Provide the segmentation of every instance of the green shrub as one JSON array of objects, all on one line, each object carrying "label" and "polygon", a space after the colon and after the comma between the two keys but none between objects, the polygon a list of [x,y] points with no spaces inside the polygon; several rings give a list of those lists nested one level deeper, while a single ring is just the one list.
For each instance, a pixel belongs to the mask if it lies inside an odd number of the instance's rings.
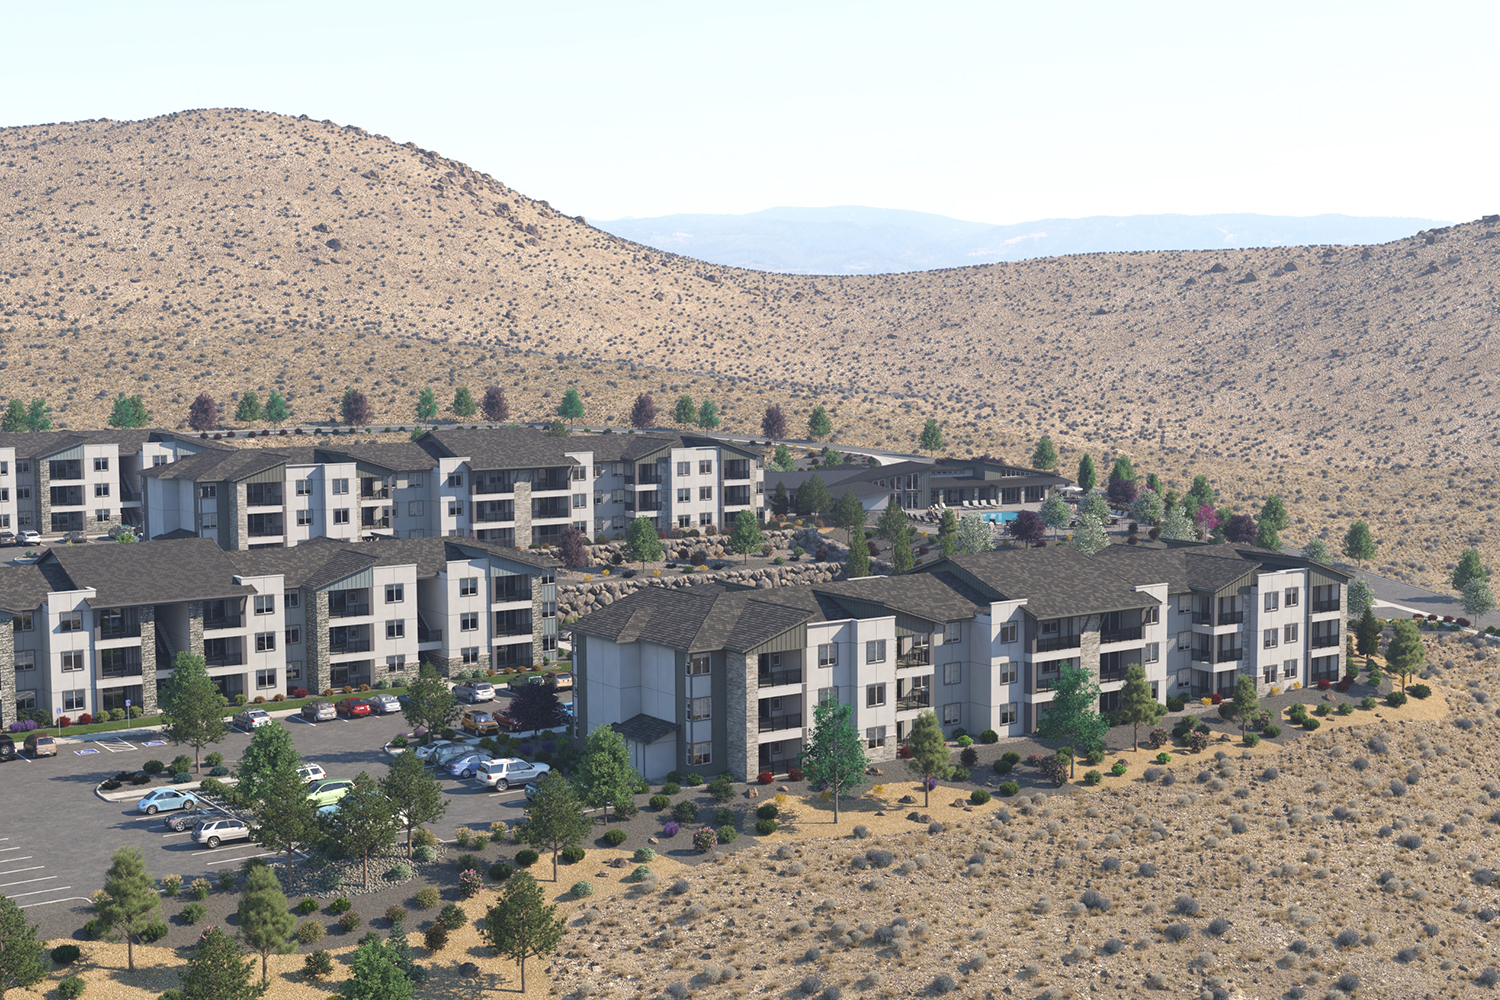
[{"label": "green shrub", "polygon": [[679,823],[685,825],[695,821],[698,814],[698,806],[693,801],[685,800],[676,804],[672,810],[672,816]]},{"label": "green shrub", "polygon": [[1244,742],[1246,746],[1251,747],[1257,746],[1261,739],[1260,735],[1253,733],[1247,733],[1244,737]]},{"label": "green shrub", "polygon": [[1102,773],[1096,769],[1091,769],[1085,773],[1084,778],[1085,784],[1090,786],[1099,784],[1102,780]]},{"label": "green shrub", "polygon": [[647,864],[655,860],[656,856],[656,852],[650,847],[640,847],[634,853],[632,860],[639,864]]},{"label": "green shrub", "polygon": [[77,945],[65,944],[54,947],[51,951],[50,957],[54,964],[64,966],[69,965],[77,961],[81,953]]},{"label": "green shrub", "polygon": [[572,885],[570,892],[576,897],[579,898],[590,896],[594,893],[594,888],[591,882],[585,880],[581,880]]},{"label": "green shrub", "polygon": [[970,795],[970,800],[973,805],[981,805],[990,801],[991,797],[991,793],[981,787],[972,791]]},{"label": "green shrub", "polygon": [[237,889],[238,879],[237,872],[227,869],[219,871],[218,880],[219,889],[223,892],[233,892]]},{"label": "green shrub", "polygon": [[317,920],[305,920],[298,924],[296,930],[296,939],[303,945],[312,944],[322,939],[325,934],[324,926]]},{"label": "green shrub", "polygon": [[1013,766],[1017,764],[1021,761],[1021,755],[1014,751],[1008,751],[1001,755],[1000,760]]},{"label": "green shrub", "polygon": [[758,835],[765,836],[776,832],[778,825],[776,820],[772,818],[764,818],[758,820],[755,827]]},{"label": "green shrub", "polygon": [[607,831],[602,838],[607,845],[613,847],[617,847],[624,843],[628,836],[624,830],[618,828]]},{"label": "green shrub", "polygon": [[973,769],[978,763],[978,752],[971,746],[962,749],[960,753],[960,761],[963,766]]},{"label": "green shrub", "polygon": [[1407,701],[1407,695],[1399,690],[1393,690],[1387,694],[1385,700],[1388,705],[1393,708],[1398,708],[1404,705]]},{"label": "green shrub", "polygon": [[956,737],[955,741],[959,747],[966,748],[973,745],[974,741],[971,736],[966,735]]},{"label": "green shrub", "polygon": [[482,869],[482,864],[478,858],[474,855],[469,853],[464,853],[456,856],[453,860],[453,864],[459,871],[478,870]]},{"label": "green shrub", "polygon": [[165,769],[165,764],[159,760],[153,759],[147,761],[142,765],[142,769],[146,774],[155,775],[162,773]]},{"label": "green shrub", "polygon": [[1348,702],[1340,702],[1335,709],[1337,715],[1346,716],[1352,714],[1354,711],[1352,704]]},{"label": "green shrub", "polygon": [[209,767],[215,767],[224,765],[225,759],[222,753],[215,751],[205,755],[202,762]]},{"label": "green shrub", "polygon": [[1168,711],[1174,713],[1182,712],[1185,708],[1186,702],[1184,698],[1174,695],[1167,695],[1166,702]]},{"label": "green shrub", "polygon": [[674,782],[670,781],[662,785],[661,793],[668,796],[677,795],[681,790],[680,785]]},{"label": "green shrub", "polygon": [[539,859],[539,855],[537,851],[527,848],[518,852],[515,859],[517,866],[521,868],[528,868],[535,864]]},{"label": "green shrub", "polygon": [[335,969],[330,953],[325,950],[317,950],[308,954],[304,960],[304,974],[310,978],[317,979],[331,975]]},{"label": "green shrub", "polygon": [[688,774],[684,783],[686,787],[695,787],[703,785],[705,781],[704,777],[700,774],[694,772]]},{"label": "green shrub", "polygon": [[1103,748],[1095,747],[1088,750],[1083,756],[1083,760],[1087,765],[1094,766],[1102,763],[1105,757],[1105,753]]},{"label": "green shrub", "polygon": [[1361,699],[1361,708],[1368,710],[1373,710],[1378,706],[1379,702],[1374,696],[1366,696]]},{"label": "green shrub", "polygon": [[339,897],[331,902],[328,907],[328,910],[331,915],[340,915],[352,909],[352,904],[347,898]]},{"label": "green shrub", "polygon": [[[193,767],[193,760],[185,754],[180,754],[172,760],[168,766],[168,768],[173,774],[187,772]],[[222,764],[222,760],[218,763]]]},{"label": "green shrub", "polygon": [[404,861],[397,861],[390,866],[385,873],[388,880],[397,882],[406,880],[412,877],[413,871],[410,865]]},{"label": "green shrub", "polygon": [[319,906],[315,898],[305,897],[295,906],[295,912],[300,915],[307,915],[317,911]]},{"label": "green shrub", "polygon": [[629,879],[630,881],[639,882],[648,878],[655,877],[650,868],[643,865],[635,867]]},{"label": "green shrub", "polygon": [[999,794],[1003,797],[1008,797],[1016,795],[1020,791],[1018,783],[1011,781],[1007,781],[1000,784],[998,788]]},{"label": "green shrub", "polygon": [[719,827],[716,831],[718,842],[722,844],[727,844],[732,842],[738,837],[738,830],[731,824],[726,824]]},{"label": "green shrub", "polygon": [[949,770],[947,780],[954,783],[965,782],[969,780],[969,769],[961,765],[953,765]]},{"label": "green shrub", "polygon": [[733,825],[736,821],[736,815],[734,810],[726,807],[715,811],[713,819],[713,826]]},{"label": "green shrub", "polygon": [[1431,696],[1432,690],[1429,686],[1423,683],[1416,683],[1411,685],[1407,688],[1406,692],[1410,697],[1420,699],[1425,699]]},{"label": "green shrub", "polygon": [[449,903],[443,908],[436,921],[450,931],[456,930],[464,926],[468,919],[463,909],[455,903]]},{"label": "green shrub", "polygon": [[1320,704],[1313,710],[1315,715],[1322,717],[1326,717],[1330,712],[1330,707],[1326,704]]},{"label": "green shrub", "polygon": [[431,830],[425,827],[419,827],[412,833],[412,842],[415,847],[427,846],[435,848],[437,841],[436,834]]},{"label": "green shrub", "polygon": [[779,814],[778,807],[773,803],[765,803],[758,807],[756,811],[757,818],[762,820],[771,819],[776,819]]},{"label": "green shrub", "polygon": [[1321,722],[1317,718],[1307,717],[1303,723],[1304,728],[1309,731],[1313,731],[1321,727]]},{"label": "green shrub", "polygon": [[434,847],[424,844],[415,847],[413,851],[413,858],[416,862],[423,863],[428,863],[434,861],[436,857],[436,852]]},{"label": "green shrub", "polygon": [[714,779],[708,786],[708,791],[716,803],[725,804],[734,798],[733,778],[728,772],[723,772]]},{"label": "green shrub", "polygon": [[669,795],[663,794],[658,794],[650,797],[647,804],[653,809],[659,811],[667,809],[671,804],[671,799]]},{"label": "green shrub", "polygon": [[147,944],[153,943],[167,936],[168,930],[167,924],[159,919],[148,924],[140,933],[141,940]]},{"label": "green shrub", "polygon": [[1170,762],[1173,756],[1168,752],[1164,751],[1157,754],[1155,758],[1156,763],[1165,765]]},{"label": "green shrub", "polygon": [[586,855],[585,849],[577,845],[570,845],[562,850],[559,855],[559,859],[562,864],[575,864],[583,860]]},{"label": "green shrub", "polygon": [[86,986],[85,981],[77,975],[72,975],[59,982],[57,988],[58,995],[66,1000],[74,1000],[83,996]]},{"label": "green shrub", "polygon": [[488,879],[493,882],[502,882],[509,878],[513,872],[512,867],[507,863],[497,861],[489,867],[487,874]]},{"label": "green shrub", "polygon": [[982,732],[979,740],[982,744],[989,745],[997,743],[999,739],[999,735],[994,729],[987,729]]},{"label": "green shrub", "polygon": [[349,910],[340,916],[338,922],[339,926],[346,932],[351,932],[359,927],[362,923],[362,919],[359,913],[353,910]]},{"label": "green shrub", "polygon": [[388,923],[405,925],[409,914],[407,910],[399,905],[392,904],[385,912],[384,916]]},{"label": "green shrub", "polygon": [[181,915],[185,923],[189,925],[194,925],[203,919],[206,914],[206,908],[202,903],[196,902],[190,902],[181,910]]},{"label": "green shrub", "polygon": [[1111,768],[1111,773],[1115,776],[1123,776],[1127,771],[1127,765],[1122,762],[1116,762]]},{"label": "green shrub", "polygon": [[1013,770],[1014,764],[1003,759],[998,759],[992,765],[995,772],[1002,775],[1008,774]]},{"label": "green shrub", "polygon": [[435,887],[426,886],[418,890],[415,896],[415,902],[418,909],[428,910],[437,906],[440,900],[440,893]]},{"label": "green shrub", "polygon": [[1264,727],[1262,734],[1265,739],[1273,739],[1277,737],[1281,734],[1281,728],[1274,724],[1269,724]]}]

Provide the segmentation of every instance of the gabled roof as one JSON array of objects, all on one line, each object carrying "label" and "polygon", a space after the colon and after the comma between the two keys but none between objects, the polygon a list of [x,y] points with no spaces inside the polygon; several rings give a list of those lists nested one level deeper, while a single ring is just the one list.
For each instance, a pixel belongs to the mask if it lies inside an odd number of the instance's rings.
[{"label": "gabled roof", "polygon": [[988,612],[990,602],[984,595],[951,574],[920,574],[888,578],[874,577],[812,585],[817,593],[830,596],[836,601],[843,597],[879,604],[893,612],[903,612],[934,623],[971,619],[978,613]]},{"label": "gabled roof", "polygon": [[170,541],[52,547],[36,565],[56,589],[94,589],[98,596],[90,603],[98,608],[181,602],[240,596],[254,592],[252,588],[234,583],[236,567],[214,541],[203,537]]},{"label": "gabled roof", "polygon": [[287,587],[323,588],[371,567],[413,565],[419,578],[432,578],[445,570],[449,562],[474,558],[476,554],[497,558],[539,570],[554,567],[556,562],[535,553],[453,538],[381,539],[364,543],[318,537],[289,548],[227,552],[240,575],[247,577],[282,575]]},{"label": "gabled roof", "polygon": [[716,584],[705,584],[679,590],[656,586],[646,587],[578,620],[572,630],[621,643],[643,641],[689,652],[724,649],[745,651],[808,621],[822,617],[819,612],[758,599],[763,592],[752,590],[730,590]]},{"label": "gabled roof", "polygon": [[16,613],[33,611],[43,603],[51,589],[45,576],[35,564],[0,567],[0,610]]},{"label": "gabled roof", "polygon": [[1228,546],[1215,546],[1207,549],[1185,548],[1151,548],[1139,546],[1109,545],[1094,557],[1105,559],[1119,572],[1140,583],[1168,583],[1169,593],[1216,592],[1232,586],[1249,576],[1260,567],[1259,563],[1245,558]]},{"label": "gabled roof", "polygon": [[164,480],[185,480],[197,482],[236,481],[289,464],[293,460],[291,455],[280,449],[245,448],[241,449],[211,449],[184,457],[175,462],[143,469],[142,476]]},{"label": "gabled roof", "polygon": [[[1158,602],[1149,595],[1135,590],[1137,581],[1119,572],[1111,561],[1092,558],[1071,547],[1051,546],[1024,550],[1001,550],[952,557],[918,568],[917,574],[932,573],[952,566],[979,587],[990,591],[994,600],[1026,600],[1026,612],[1040,620],[1154,606]],[[1161,584],[1165,580],[1141,581]]]},{"label": "gabled roof", "polygon": [[149,440],[175,436],[168,432],[144,429],[117,429],[106,431],[78,431],[6,432],[0,433],[0,447],[14,447],[18,458],[44,459],[59,452],[83,444],[117,444],[119,454],[134,454]]},{"label": "gabled roof", "polygon": [[494,470],[578,465],[578,461],[565,455],[568,450],[587,450],[569,447],[569,438],[551,438],[532,428],[522,427],[508,427],[482,430],[436,430],[427,432],[415,442],[435,458],[467,458],[470,468],[477,470]]},{"label": "gabled roof", "polygon": [[435,465],[433,456],[415,442],[393,442],[364,444],[344,449],[319,449],[333,460],[362,463],[382,468],[394,472],[427,471]]}]

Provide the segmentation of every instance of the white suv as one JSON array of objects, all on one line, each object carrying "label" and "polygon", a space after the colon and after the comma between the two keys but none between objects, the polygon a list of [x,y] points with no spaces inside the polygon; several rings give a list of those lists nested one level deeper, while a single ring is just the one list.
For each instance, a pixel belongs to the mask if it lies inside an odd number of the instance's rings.
[{"label": "white suv", "polygon": [[191,837],[194,842],[204,844],[211,849],[217,848],[222,842],[234,840],[248,840],[250,836],[249,827],[240,819],[221,819],[201,823],[193,830]]},{"label": "white suv", "polygon": [[523,786],[527,783],[538,779],[551,769],[548,764],[532,763],[517,759],[504,758],[485,761],[479,765],[474,777],[481,783],[502,791],[514,786]]}]

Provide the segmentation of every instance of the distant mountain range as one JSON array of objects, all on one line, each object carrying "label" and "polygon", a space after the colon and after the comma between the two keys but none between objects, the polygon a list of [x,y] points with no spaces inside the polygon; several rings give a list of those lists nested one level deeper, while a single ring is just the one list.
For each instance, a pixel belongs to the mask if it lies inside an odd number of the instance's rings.
[{"label": "distant mountain range", "polygon": [[658,249],[721,265],[790,274],[867,274],[932,270],[1041,257],[1119,251],[1191,250],[1314,245],[1360,245],[1384,243],[1449,223],[1419,218],[1354,217],[1332,214],[1307,217],[1268,216],[1255,214],[1099,216],[1076,219],[1051,219],[997,226],[919,212],[848,206],[823,208],[775,208],[743,215],[688,214],[592,223],[608,233]]}]

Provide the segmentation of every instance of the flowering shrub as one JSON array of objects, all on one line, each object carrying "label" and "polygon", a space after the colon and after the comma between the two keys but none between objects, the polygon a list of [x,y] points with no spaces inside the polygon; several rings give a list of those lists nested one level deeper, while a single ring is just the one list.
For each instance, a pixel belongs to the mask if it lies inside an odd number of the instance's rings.
[{"label": "flowering shrub", "polygon": [[759,784],[766,785],[772,783],[774,776],[769,770],[759,772],[758,778]]},{"label": "flowering shrub", "polygon": [[669,821],[662,827],[661,836],[668,838],[675,837],[680,830],[679,824],[674,821]]},{"label": "flowering shrub", "polygon": [[706,853],[718,844],[718,834],[713,828],[705,826],[695,831],[692,838],[694,846],[702,853]]},{"label": "flowering shrub", "polygon": [[297,687],[290,689],[289,695],[293,698],[304,698],[308,697],[308,689]]},{"label": "flowering shrub", "polygon": [[1027,766],[1034,767],[1043,767],[1045,762],[1051,758],[1038,753],[1032,753],[1026,757],[1024,762]]},{"label": "flowering shrub", "polygon": [[483,878],[480,872],[473,869],[468,869],[460,874],[460,892],[463,899],[471,899],[479,893],[483,885]]},{"label": "flowering shrub", "polygon": [[1044,775],[1056,785],[1062,785],[1067,781],[1069,766],[1068,762],[1060,756],[1055,755],[1044,758],[1038,766]]},{"label": "flowering shrub", "polygon": [[1471,623],[1467,618],[1461,617],[1455,619],[1455,624],[1463,628],[1468,628]]},{"label": "flowering shrub", "polygon": [[89,713],[85,712],[79,716],[78,723],[81,725],[91,725],[94,721],[93,716]]},{"label": "flowering shrub", "polygon": [[13,733],[21,733],[33,731],[38,728],[36,721],[29,720],[14,721],[9,724],[9,730]]},{"label": "flowering shrub", "polygon": [[1148,737],[1148,743],[1151,748],[1157,749],[1168,744],[1171,738],[1170,733],[1167,729],[1161,728],[1152,729]]},{"label": "flowering shrub", "polygon": [[64,715],[59,717],[58,721],[58,725],[63,728],[66,728],[72,725],[72,719],[68,716]]},{"label": "flowering shrub", "polygon": [[803,771],[799,768],[794,766],[789,769],[788,775],[789,780],[795,782],[804,780],[804,776]]},{"label": "flowering shrub", "polygon": [[1222,703],[1224,699],[1220,693],[1214,692],[1209,696],[1210,700],[1213,705],[1218,705]]},{"label": "flowering shrub", "polygon": [[912,759],[912,752],[909,747],[905,745],[901,745],[898,749],[898,756],[902,759]]},{"label": "flowering shrub", "polygon": [[929,791],[936,789],[938,782],[937,777],[928,777],[926,780],[926,786]]},{"label": "flowering shrub", "polygon": [[1195,731],[1187,735],[1186,739],[1187,745],[1190,751],[1195,752],[1201,752],[1207,748],[1209,741],[1208,734]]},{"label": "flowering shrub", "polygon": [[1330,689],[1332,685],[1328,679],[1321,679],[1317,682],[1317,686],[1320,691],[1326,691]]}]

